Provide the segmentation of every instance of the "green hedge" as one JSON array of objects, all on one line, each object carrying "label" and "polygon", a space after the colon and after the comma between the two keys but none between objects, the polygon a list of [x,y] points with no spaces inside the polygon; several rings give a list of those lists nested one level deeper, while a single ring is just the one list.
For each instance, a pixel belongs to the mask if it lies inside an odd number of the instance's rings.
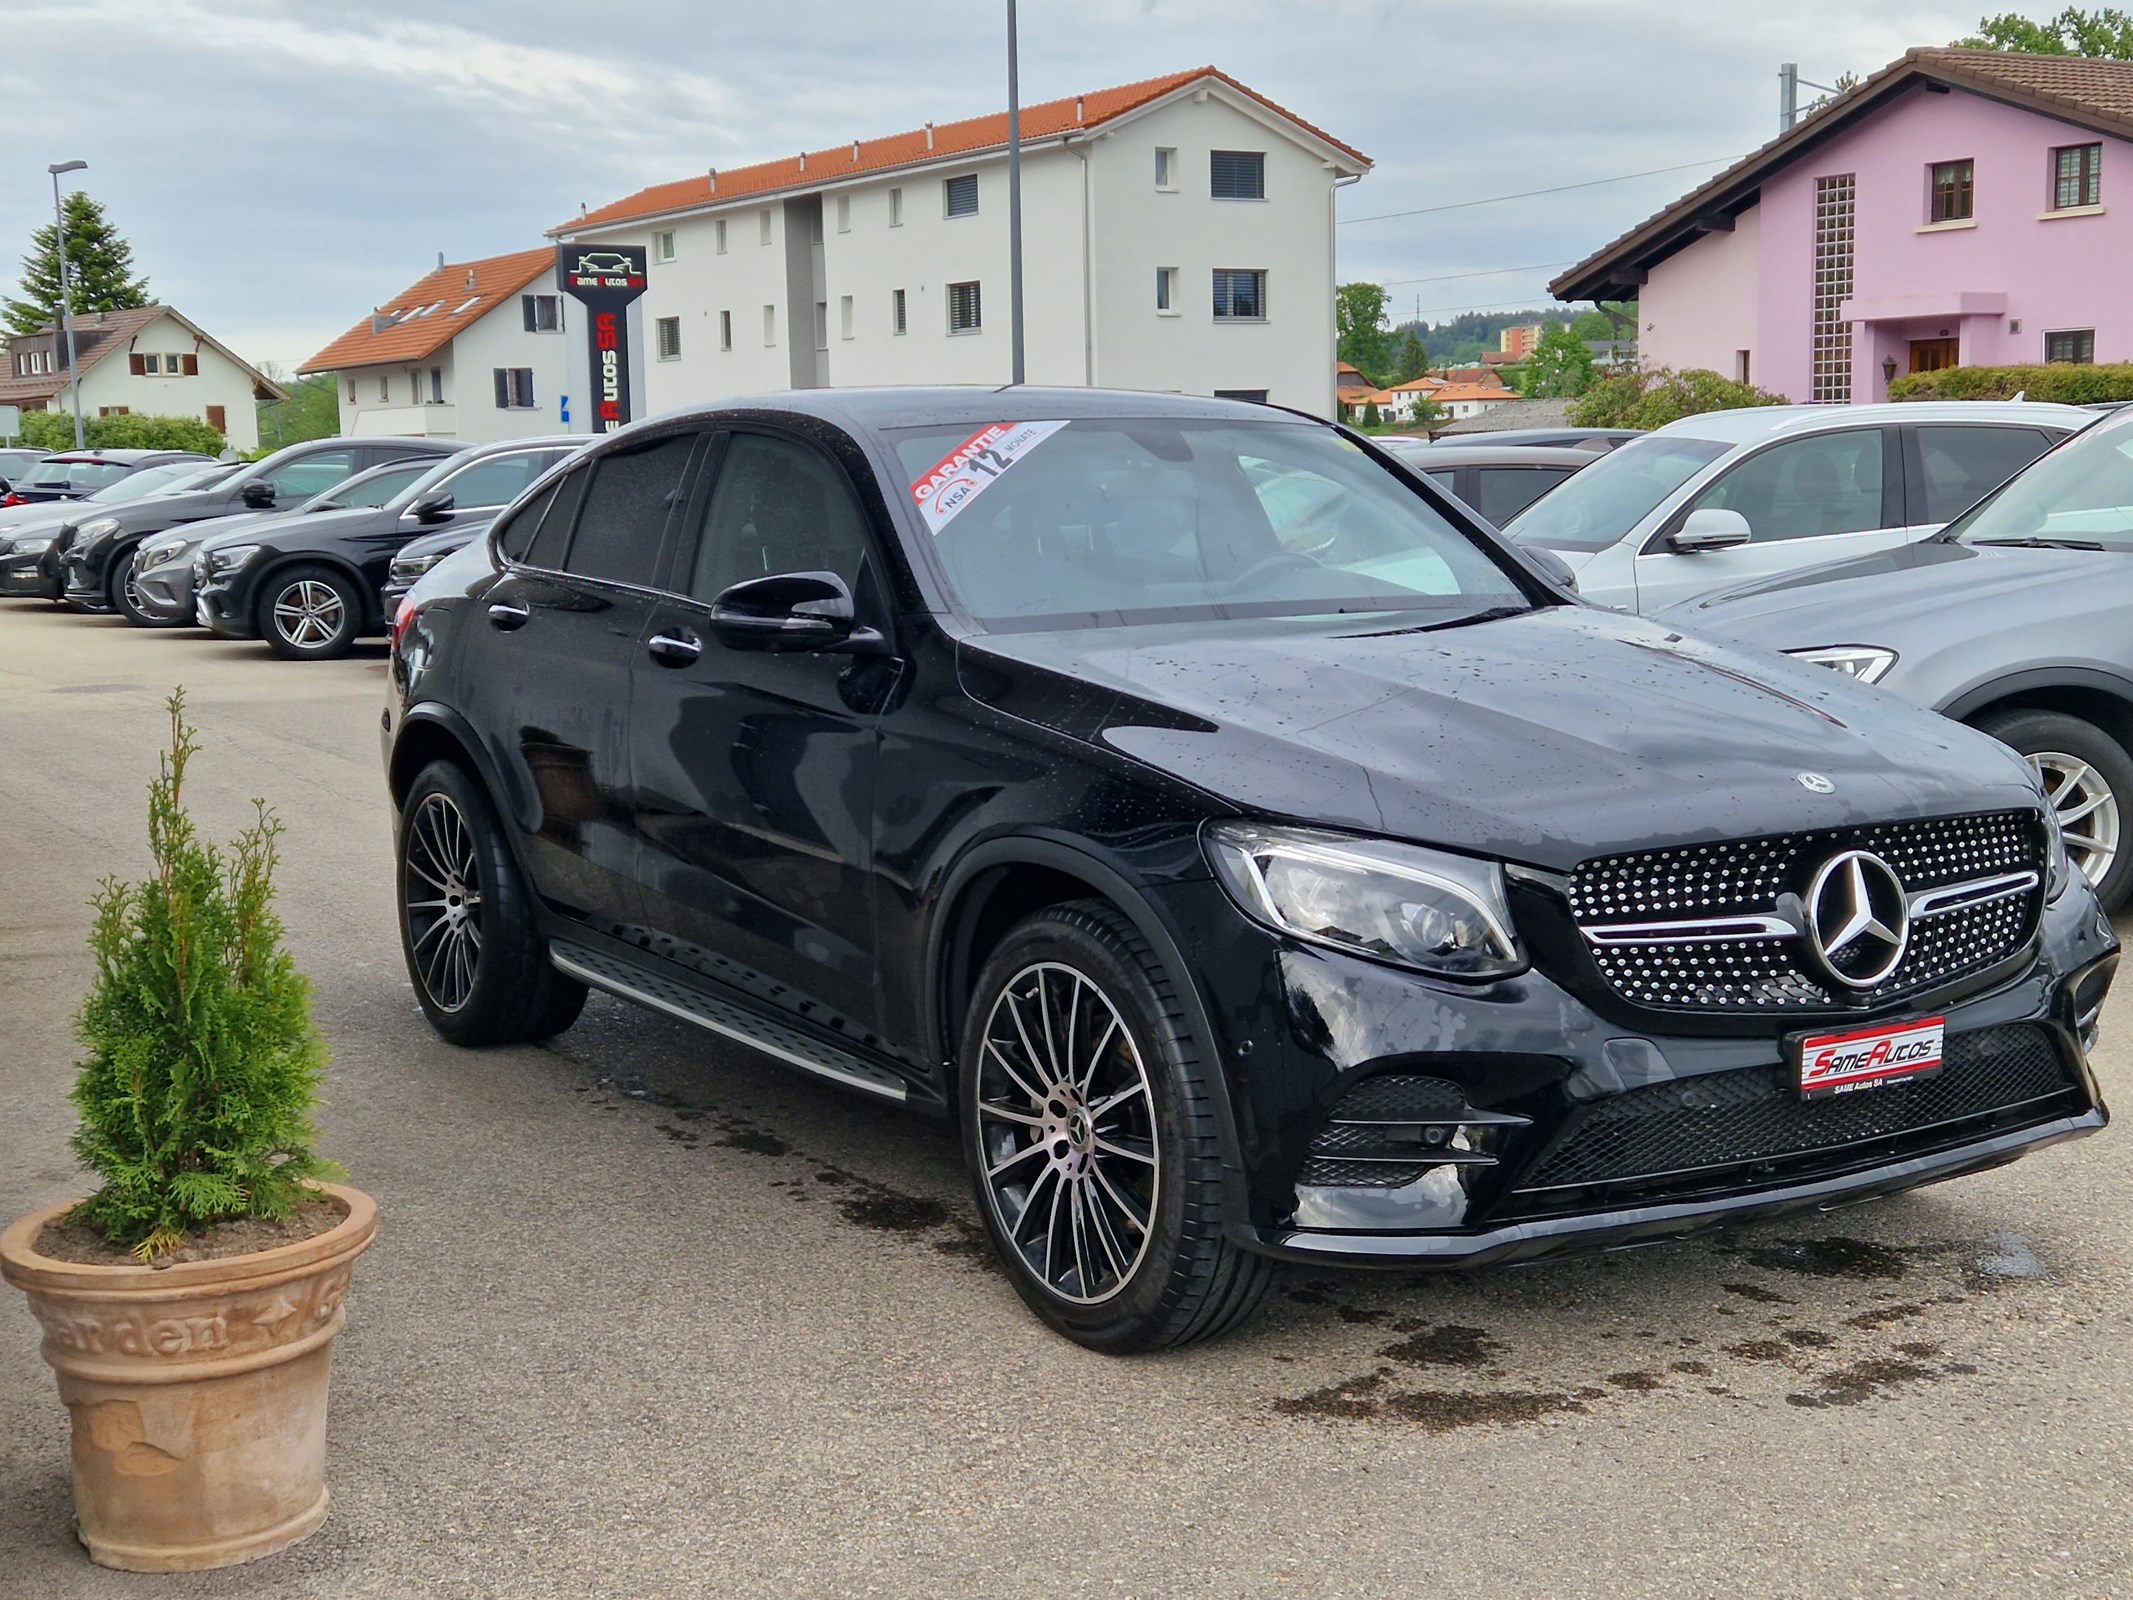
[{"label": "green hedge", "polygon": [[[216,458],[228,447],[224,435],[198,418],[130,414],[84,417],[84,443],[90,448],[188,450]],[[54,452],[74,448],[73,418],[69,411],[24,412],[21,421],[21,439],[25,445]]]},{"label": "green hedge", "polygon": [[1574,426],[1653,429],[1684,416],[1713,411],[1787,404],[1785,397],[1733,381],[1707,369],[1676,370],[1663,368],[1636,368],[1598,378],[1569,408],[1569,421]]},{"label": "green hedge", "polygon": [[1901,377],[1889,386],[1891,400],[2007,400],[2020,393],[2032,401],[2077,404],[2106,401],[2133,400],[2133,363],[2093,364],[2056,363],[2047,365],[1948,368]]}]

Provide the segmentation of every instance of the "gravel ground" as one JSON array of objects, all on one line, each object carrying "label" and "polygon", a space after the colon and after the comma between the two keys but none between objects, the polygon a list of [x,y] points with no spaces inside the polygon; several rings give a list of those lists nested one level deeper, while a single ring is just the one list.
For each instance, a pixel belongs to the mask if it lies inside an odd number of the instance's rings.
[{"label": "gravel ground", "polygon": [[[70,1537],[66,1424],[19,1295],[0,1296],[0,1595],[50,1600],[110,1596],[662,1597],[719,1594],[1409,1595],[2122,1597],[2133,1592],[2133,1376],[2133,1193],[2116,1130],[1974,1179],[1837,1214],[1593,1260],[1446,1279],[1299,1273],[1255,1324],[1218,1346],[1128,1362],[1089,1355],[1042,1330],[988,1264],[948,1131],[809,1082],[671,1022],[596,997],[579,1027],[545,1048],[459,1053],[430,1035],[410,998],[393,931],[377,729],[383,658],[282,665],[262,649],[0,604],[0,1218],[80,1192],[66,1155],[69,1017],[88,977],[86,897],[101,874],[142,869],[145,795],[170,684],[186,682],[204,738],[195,801],[224,834],[265,794],[288,822],[282,906],[334,1051],[323,1144],[380,1203],[380,1242],[360,1265],[336,1364],[331,1521],[310,1542],[254,1568],[155,1581],[94,1569]],[[2098,1062],[2108,1089],[2133,1074],[2115,1000]]]}]

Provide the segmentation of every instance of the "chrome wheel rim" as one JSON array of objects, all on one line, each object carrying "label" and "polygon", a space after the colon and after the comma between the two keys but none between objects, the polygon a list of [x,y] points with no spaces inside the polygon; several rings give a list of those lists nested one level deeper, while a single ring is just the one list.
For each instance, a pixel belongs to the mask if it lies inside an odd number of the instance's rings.
[{"label": "chrome wheel rim", "polygon": [[984,1190],[998,1228],[1030,1274],[1056,1299],[1081,1306],[1099,1303],[1119,1294],[1148,1251],[1159,1194],[1159,1151],[1150,1081],[1140,1053],[1118,1009],[1100,987],[1072,966],[1046,962],[1025,967],[1002,989],[987,1019],[976,1083],[978,1137]]},{"label": "chrome wheel rim", "polygon": [[2110,871],[2120,848],[2121,819],[2118,798],[2094,766],[2072,755],[2056,752],[2035,752],[2024,757],[2042,781],[2060,822],[2070,859],[2092,886],[2100,885]]},{"label": "chrome wheel rim", "polygon": [[137,581],[139,566],[138,561],[129,561],[122,580],[122,588],[127,605],[134,614],[142,614],[146,613],[146,601]]},{"label": "chrome wheel rim", "polygon": [[333,641],[343,625],[345,609],[339,595],[331,584],[307,579],[288,586],[276,598],[272,610],[275,629],[287,643],[297,647],[313,647]]},{"label": "chrome wheel rim", "polygon": [[454,1013],[466,1004],[473,986],[481,945],[481,891],[472,831],[458,807],[443,794],[427,794],[405,824],[402,883],[410,963],[428,998],[441,1010]]}]

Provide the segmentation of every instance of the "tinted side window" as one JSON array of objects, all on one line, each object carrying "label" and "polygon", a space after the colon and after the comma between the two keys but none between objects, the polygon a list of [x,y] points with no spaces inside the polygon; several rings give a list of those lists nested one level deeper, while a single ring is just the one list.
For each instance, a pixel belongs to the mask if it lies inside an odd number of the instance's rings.
[{"label": "tinted side window", "polygon": [[2031,428],[1968,425],[1916,427],[1924,481],[1924,518],[1931,522],[1946,522],[2034,460],[2056,440],[2048,434]]},{"label": "tinted side window", "polygon": [[1431,482],[1448,494],[1455,494],[1455,473],[1451,470],[1428,471],[1425,475]]},{"label": "tinted side window", "polygon": [[1767,448],[1726,473],[1693,502],[1690,509],[1729,509],[1745,517],[1756,543],[1871,530],[1883,527],[1883,432],[1864,427],[1813,435]]},{"label": "tinted side window", "polygon": [[720,467],[695,560],[690,594],[706,602],[734,583],[769,574],[811,571],[834,572],[856,588],[867,545],[866,518],[842,472],[829,459],[794,441],[743,432],[732,437]]},{"label": "tinted side window", "polygon": [[671,512],[683,492],[686,466],[697,443],[697,435],[685,434],[653,440],[604,455],[594,462],[563,568],[572,574],[647,587],[654,581],[662,537]]},{"label": "tinted side window", "polygon": [[1482,467],[1477,472],[1477,508],[1486,519],[1499,527],[1569,476],[1569,470],[1562,468]]},{"label": "tinted side window", "polygon": [[445,480],[436,487],[453,495],[455,510],[506,505],[548,464],[549,457],[534,451],[486,458],[473,463]]},{"label": "tinted side window", "polygon": [[335,486],[353,473],[357,467],[357,453],[353,449],[320,452],[290,463],[278,470],[271,479],[277,497],[307,498]]},{"label": "tinted side window", "polygon": [[574,502],[585,475],[579,474],[549,487],[502,524],[497,532],[498,549],[506,559],[524,564],[554,566],[558,564],[554,558],[561,546],[560,532],[550,538],[549,559],[543,563],[531,560],[532,551],[545,522],[553,522],[558,528],[567,522],[567,515],[550,519],[550,514],[560,494],[568,492]]}]

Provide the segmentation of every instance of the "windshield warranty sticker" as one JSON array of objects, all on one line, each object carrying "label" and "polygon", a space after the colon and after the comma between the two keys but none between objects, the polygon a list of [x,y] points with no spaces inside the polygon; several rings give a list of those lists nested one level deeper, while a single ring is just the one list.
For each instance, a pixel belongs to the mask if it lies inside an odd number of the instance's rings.
[{"label": "windshield warranty sticker", "polygon": [[1028,421],[991,424],[973,434],[911,484],[912,496],[930,532],[937,534],[959,513],[1030,450],[1067,425],[1065,421]]}]

